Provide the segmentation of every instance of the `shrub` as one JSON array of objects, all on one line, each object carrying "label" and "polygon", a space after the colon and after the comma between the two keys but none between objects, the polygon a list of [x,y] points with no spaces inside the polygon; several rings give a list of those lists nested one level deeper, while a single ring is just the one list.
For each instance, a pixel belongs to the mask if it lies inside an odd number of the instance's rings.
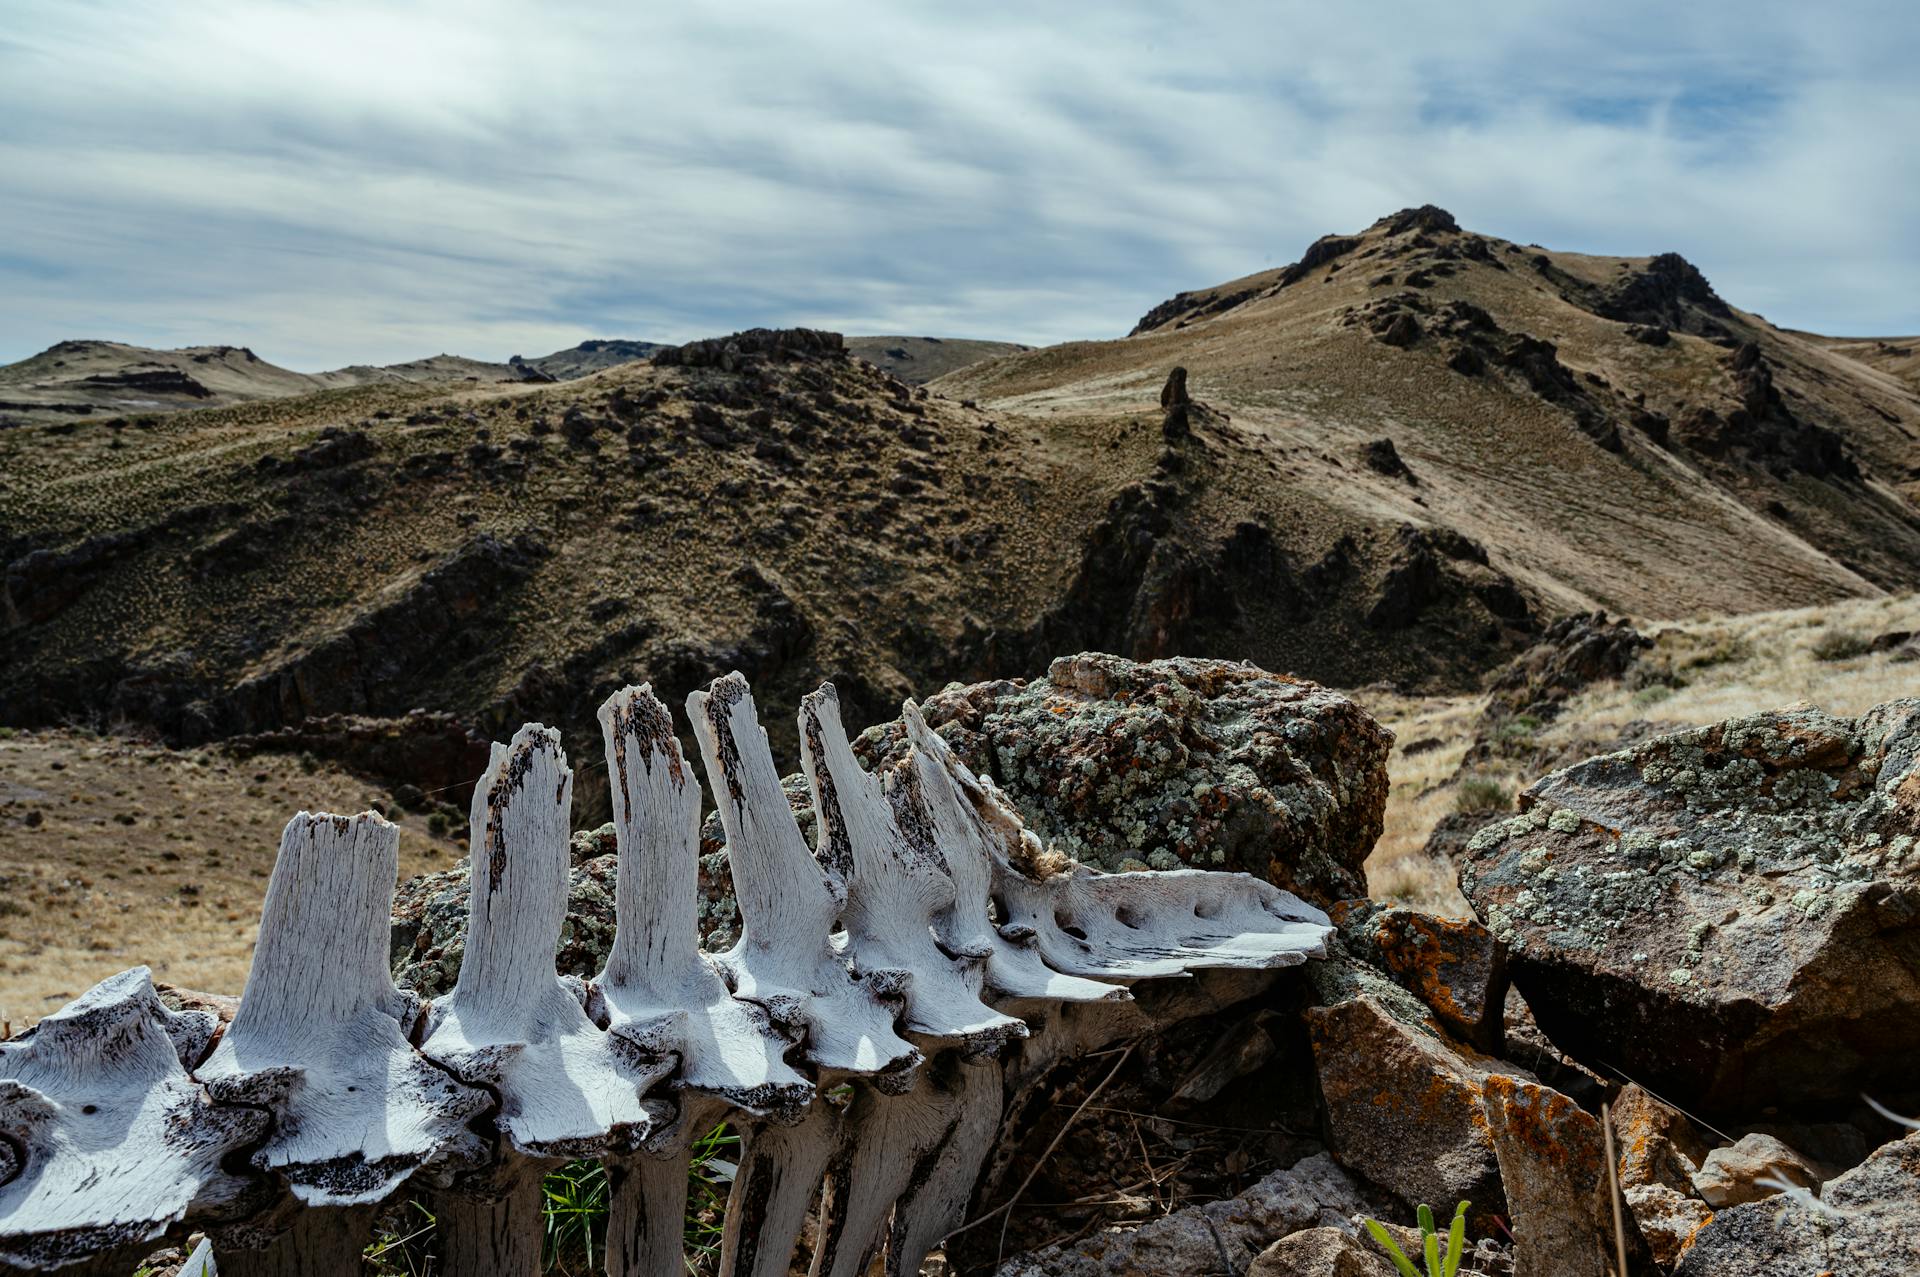
[{"label": "shrub", "polygon": [[1871,649],[1870,640],[1858,633],[1836,630],[1824,633],[1811,645],[1810,651],[1815,660],[1826,662],[1843,661],[1867,654]]},{"label": "shrub", "polygon": [[1703,669],[1745,661],[1754,655],[1751,643],[1741,637],[1723,637],[1707,650],[1692,657],[1683,663],[1682,669]]},{"label": "shrub", "polygon": [[1462,814],[1485,814],[1507,810],[1510,805],[1510,796],[1504,786],[1493,780],[1483,777],[1469,777],[1459,783],[1454,804],[1455,811]]}]

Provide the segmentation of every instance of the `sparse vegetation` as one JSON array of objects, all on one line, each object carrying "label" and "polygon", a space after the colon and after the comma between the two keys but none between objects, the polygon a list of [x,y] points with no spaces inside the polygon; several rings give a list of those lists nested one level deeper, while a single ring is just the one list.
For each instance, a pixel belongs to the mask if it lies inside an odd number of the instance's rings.
[{"label": "sparse vegetation", "polygon": [[1871,650],[1871,643],[1868,638],[1848,630],[1828,630],[1820,635],[1811,645],[1809,650],[1814,659],[1823,662],[1835,662],[1849,660],[1868,654]]},{"label": "sparse vegetation", "polygon": [[[562,1277],[590,1277],[605,1270],[606,1236],[611,1188],[604,1162],[587,1159],[572,1161],[546,1175],[542,1185],[544,1236],[542,1254],[542,1271]],[[693,1273],[710,1272],[722,1235],[722,1214],[734,1172],[739,1138],[723,1123],[696,1140],[691,1149],[684,1239]],[[368,1248],[364,1257],[369,1277],[432,1277],[438,1271],[434,1216],[417,1200],[409,1201]]]},{"label": "sparse vegetation", "polygon": [[1371,1217],[1364,1220],[1366,1228],[1375,1241],[1386,1250],[1401,1277],[1456,1277],[1465,1253],[1465,1218],[1470,1202],[1460,1201],[1444,1241],[1436,1229],[1433,1212],[1427,1204],[1420,1204],[1417,1213],[1424,1273],[1404,1254],[1383,1225]]},{"label": "sparse vegetation", "polygon": [[1496,781],[1485,777],[1476,776],[1466,778],[1459,783],[1455,793],[1454,810],[1462,814],[1475,815],[1505,811],[1510,807],[1512,799],[1508,789]]}]

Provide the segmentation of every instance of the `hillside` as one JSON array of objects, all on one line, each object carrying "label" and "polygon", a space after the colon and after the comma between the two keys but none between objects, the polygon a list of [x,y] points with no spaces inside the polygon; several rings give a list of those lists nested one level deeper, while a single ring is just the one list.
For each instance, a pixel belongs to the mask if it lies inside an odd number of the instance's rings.
[{"label": "hillside", "polygon": [[980,362],[1033,349],[1017,343],[922,336],[850,336],[846,340],[850,353],[911,384],[922,384]]},{"label": "hillside", "polygon": [[[1920,391],[1860,359],[1897,358],[1898,343],[1840,342],[1782,331],[1723,302],[1694,267],[1675,255],[1628,259],[1548,252],[1460,230],[1444,211],[1425,207],[1382,219],[1361,233],[1318,240],[1298,263],[1173,298],[1150,311],[1126,340],[1070,344],[980,365],[935,382],[935,390],[1007,412],[1080,420],[1090,429],[1156,421],[1166,371],[1184,365],[1193,394],[1231,418],[1194,434],[1228,465],[1224,479],[1267,508],[1277,553],[1299,573],[1341,545],[1459,534],[1486,548],[1490,563],[1553,613],[1603,607],[1651,617],[1764,610],[1915,586],[1920,572]],[[1209,565],[1227,562],[1229,528],[1197,516],[1174,529],[1184,547]]]},{"label": "hillside", "polygon": [[[862,344],[806,330],[736,334],[554,383],[373,381],[247,405],[0,430],[0,724],[123,723],[186,744],[273,730],[315,715],[449,710],[488,734],[534,719],[559,724],[590,761],[592,705],[620,681],[649,679],[670,698],[731,667],[748,673],[775,717],[823,677],[838,681],[854,728],[949,680],[1034,674],[1061,651],[1235,656],[1340,686],[1465,693],[1562,614],[1602,607],[1650,619],[1800,606],[1920,586],[1920,397],[1888,374],[1728,306],[1679,258],[1605,259],[1533,250],[1461,231],[1427,208],[1316,246],[1297,264],[1156,306],[1133,337],[999,355],[917,387],[850,354]],[[1178,366],[1199,404],[1163,414],[1161,387]]]},{"label": "hillside", "polygon": [[455,389],[383,384],[112,424],[31,426],[0,433],[0,559],[8,563],[0,637],[0,723],[42,725],[74,720],[142,724],[179,743],[212,740],[337,711],[392,716],[417,706],[451,709],[490,732],[533,718],[564,724],[588,761],[592,706],[619,681],[645,679],[678,696],[730,667],[746,670],[785,713],[824,676],[835,677],[857,722],[978,661],[984,636],[1029,624],[1058,594],[1077,540],[1135,457],[1091,467],[1071,430],[1030,437],[999,417],[931,397],[846,356],[837,337],[800,331],[698,344],[571,382]]}]

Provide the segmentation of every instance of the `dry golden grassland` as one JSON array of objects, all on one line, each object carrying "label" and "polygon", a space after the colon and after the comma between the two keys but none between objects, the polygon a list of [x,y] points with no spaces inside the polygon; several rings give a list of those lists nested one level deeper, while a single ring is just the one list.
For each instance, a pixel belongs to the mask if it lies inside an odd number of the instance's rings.
[{"label": "dry golden grassland", "polygon": [[377,787],[328,766],[309,767],[290,756],[231,757],[214,750],[175,751],[118,738],[58,730],[10,733],[0,740],[0,1016],[17,1031],[109,975],[141,962],[152,968],[156,982],[237,995],[244,984],[265,889],[285,821],[300,809],[358,812],[380,802],[400,825],[402,876],[449,867],[463,848],[428,832],[426,817],[400,814]]},{"label": "dry golden grassland", "polygon": [[[1546,753],[1595,741],[1602,748],[1638,721],[1683,728],[1805,701],[1847,717],[1894,698],[1920,696],[1920,663],[1860,650],[1875,636],[1894,631],[1920,632],[1920,595],[1907,594],[1741,616],[1708,618],[1642,626],[1655,641],[1627,680],[1594,686],[1572,700],[1558,719],[1533,729],[1531,744]],[[1440,818],[1465,805],[1489,801],[1496,792],[1507,802],[1536,777],[1513,765],[1479,765],[1463,778],[1455,775],[1473,740],[1483,697],[1403,697],[1362,692],[1355,695],[1398,736],[1389,764],[1391,784],[1383,834],[1367,864],[1372,895],[1447,914],[1467,913],[1450,865],[1423,853],[1428,836]]]}]

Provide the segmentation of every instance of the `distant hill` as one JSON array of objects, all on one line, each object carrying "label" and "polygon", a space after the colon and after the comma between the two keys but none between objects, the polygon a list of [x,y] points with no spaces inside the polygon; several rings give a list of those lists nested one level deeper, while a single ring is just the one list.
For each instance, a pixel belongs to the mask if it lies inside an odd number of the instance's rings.
[{"label": "distant hill", "polygon": [[983,361],[1030,350],[1029,346],[1007,342],[949,338],[892,336],[858,336],[845,339],[850,352],[911,384],[922,384]]},{"label": "distant hill", "polygon": [[[517,354],[503,364],[444,354],[390,366],[357,365],[317,374],[300,373],[268,363],[243,346],[211,346],[161,350],[108,341],[65,340],[41,353],[0,369],[0,426],[219,407],[354,386],[385,384],[504,384],[571,380],[651,357],[667,345],[650,341],[598,339],[532,359]],[[922,337],[883,336],[846,338],[849,351],[917,385],[983,359],[1030,349],[1013,343]]]},{"label": "distant hill", "polygon": [[627,363],[649,358],[665,346],[661,343],[631,340],[598,339],[582,342],[577,346],[529,360],[515,354],[509,361],[510,366],[532,368],[556,380],[574,379]]},{"label": "distant hill", "polygon": [[391,366],[357,366],[316,374],[302,374],[268,363],[246,347],[213,346],[158,350],[109,341],[69,340],[13,365],[0,366],[0,426],[105,416],[125,416],[224,406],[353,386],[383,384],[495,384],[528,380],[526,373],[506,365],[442,355]]}]

